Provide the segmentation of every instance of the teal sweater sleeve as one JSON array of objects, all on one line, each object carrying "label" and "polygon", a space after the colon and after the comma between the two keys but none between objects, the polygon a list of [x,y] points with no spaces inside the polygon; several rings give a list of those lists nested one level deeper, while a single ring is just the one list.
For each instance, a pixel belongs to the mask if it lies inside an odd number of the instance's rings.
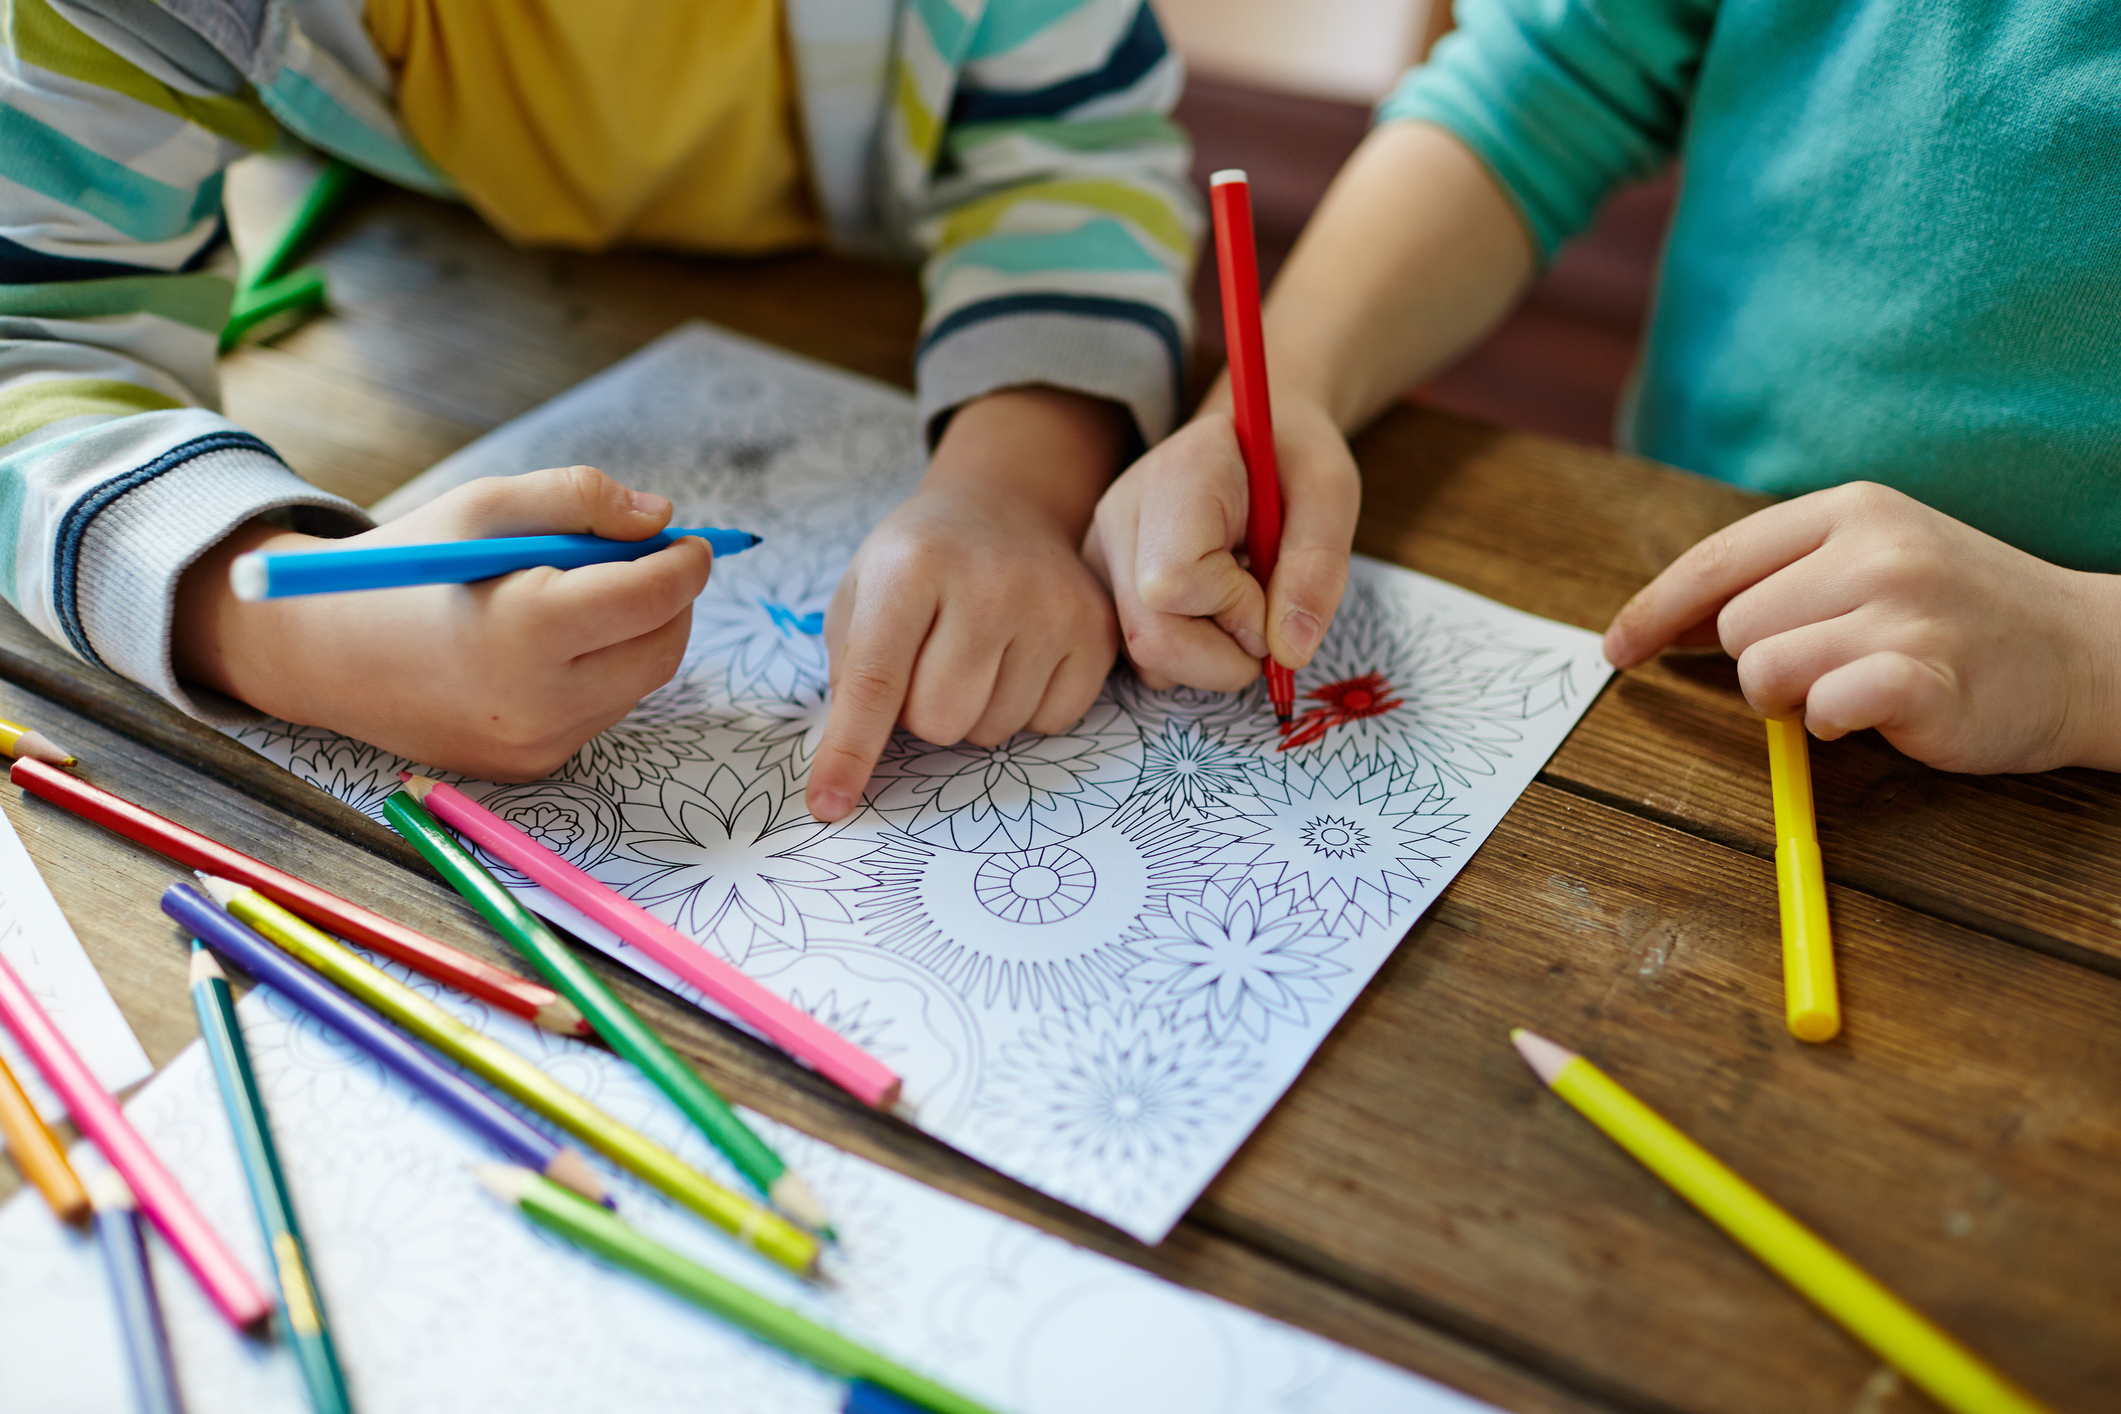
[{"label": "teal sweater sleeve", "polygon": [[1544,259],[1588,225],[1602,199],[1618,184],[1654,171],[1676,150],[1716,9],[1713,0],[1458,0],[1456,29],[1438,44],[1429,62],[1411,72],[1379,108],[1379,120],[1418,119],[1436,123],[1458,136],[1486,163],[1515,201]]}]

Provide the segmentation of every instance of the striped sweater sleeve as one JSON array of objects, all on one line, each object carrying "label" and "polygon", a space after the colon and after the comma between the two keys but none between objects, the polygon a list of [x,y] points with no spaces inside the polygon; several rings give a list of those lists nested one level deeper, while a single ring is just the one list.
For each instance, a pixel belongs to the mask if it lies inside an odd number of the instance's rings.
[{"label": "striped sweater sleeve", "polygon": [[[986,392],[1013,385],[1047,384],[1111,399],[1129,408],[1144,442],[1165,436],[1181,411],[1192,316],[1188,285],[1201,227],[1200,207],[1188,183],[1189,144],[1169,118],[1183,75],[1146,0],[989,0],[976,28],[965,26],[945,0],[915,0],[920,23],[901,28],[901,62],[906,62],[909,32],[959,64],[956,83],[937,132],[932,205],[914,229],[924,255],[927,307],[918,359],[919,401],[927,419]],[[906,128],[922,120],[919,94],[902,85],[897,103]]]},{"label": "striped sweater sleeve", "polygon": [[36,627],[80,658],[134,678],[192,714],[228,722],[244,715],[234,703],[186,689],[170,661],[174,596],[181,572],[246,519],[271,513],[316,533],[343,534],[368,524],[358,507],[306,485],[261,442],[219,415],[215,351],[231,298],[230,281],[200,268],[222,240],[221,173],[234,158],[275,141],[277,125],[236,73],[202,44],[177,54],[153,48],[106,24],[75,25],[63,0],[10,0],[0,75],[0,387],[0,592]]}]

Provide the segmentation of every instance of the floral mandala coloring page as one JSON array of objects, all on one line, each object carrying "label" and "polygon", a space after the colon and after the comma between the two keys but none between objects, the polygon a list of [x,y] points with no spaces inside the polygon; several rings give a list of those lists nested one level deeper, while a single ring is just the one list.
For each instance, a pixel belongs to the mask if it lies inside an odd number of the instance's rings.
[{"label": "floral mandala coloring page", "polygon": [[[1160,1240],[1299,1072],[1339,1015],[1498,823],[1608,678],[1596,637],[1358,556],[1343,604],[1314,661],[1297,674],[1297,712],[1279,723],[1259,683],[1240,693],[1148,690],[1122,666],[1081,723],[1049,737],[1026,733],[993,748],[894,738],[855,817],[828,828],[807,815],[802,794],[830,705],[823,617],[861,537],[918,482],[923,449],[911,401],[898,392],[695,323],[466,448],[376,508],[386,519],[469,479],[582,461],[673,500],[682,523],[747,528],[764,543],[714,566],[678,676],[542,783],[458,783],[522,830],[845,1033],[887,1055],[930,1133],[1149,1241]],[[372,814],[412,762],[317,729],[267,722],[235,733],[267,757]],[[705,999],[523,878],[502,872],[533,909],[685,997]]]}]

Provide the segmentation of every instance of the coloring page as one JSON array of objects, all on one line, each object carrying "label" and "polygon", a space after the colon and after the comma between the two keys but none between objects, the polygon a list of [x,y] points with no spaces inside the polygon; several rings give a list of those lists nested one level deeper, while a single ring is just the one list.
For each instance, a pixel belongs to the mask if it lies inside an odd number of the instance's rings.
[{"label": "coloring page", "polygon": [[[152,1074],[152,1065],[93,965],[8,818],[0,812],[0,953],[105,1089],[118,1094]],[[63,1120],[68,1110],[6,1027],[0,1025],[0,1057],[47,1122]]]},{"label": "coloring page", "polygon": [[[1358,557],[1340,613],[1314,662],[1297,675],[1297,717],[1282,730],[1257,683],[1248,693],[1150,692],[1122,668],[1080,724],[1052,737],[1026,733],[994,749],[930,745],[901,732],[885,752],[860,813],[831,827],[809,816],[802,795],[827,708],[823,610],[861,537],[916,484],[923,458],[911,400],[900,392],[692,324],[452,457],[377,508],[394,515],[471,478],[581,462],[674,499],[678,524],[751,529],[765,543],[715,565],[679,675],[545,781],[524,785],[459,782],[489,808],[870,1050],[902,1074],[922,1128],[988,1164],[1153,1242],[1162,1238],[1285,1089],[1369,978],[1497,823],[1585,710],[1608,675],[1595,635],[1523,614],[1429,578]],[[263,755],[372,814],[411,762],[321,730],[271,723],[235,733]],[[539,912],[697,1003],[704,999],[520,877],[505,874]]]},{"label": "coloring page", "polygon": [[[357,1407],[400,1414],[512,1414],[525,1410],[610,1410],[636,1414],[827,1414],[840,1408],[844,1385],[537,1228],[487,1195],[466,1166],[497,1157],[418,1092],[269,990],[259,988],[239,1008],[328,1317]],[[810,1287],[598,1160],[623,1216],[670,1246],[1007,1414],[1475,1414],[1489,1406],[1331,1343],[1081,1249],[747,1113],[745,1118],[814,1184],[842,1234],[829,1287]],[[22,1414],[101,1414],[130,1407],[125,1360],[95,1241],[59,1223],[32,1191],[0,1210],[0,1404]],[[267,1271],[263,1244],[207,1056],[194,1042],[126,1108],[129,1116],[253,1274]],[[149,1239],[180,1383],[192,1414],[297,1414],[307,1406],[289,1349],[236,1336],[162,1241]],[[550,1036],[381,964],[727,1185],[742,1181],[680,1114],[620,1059],[585,1044]],[[84,1144],[75,1162],[101,1163]]]}]

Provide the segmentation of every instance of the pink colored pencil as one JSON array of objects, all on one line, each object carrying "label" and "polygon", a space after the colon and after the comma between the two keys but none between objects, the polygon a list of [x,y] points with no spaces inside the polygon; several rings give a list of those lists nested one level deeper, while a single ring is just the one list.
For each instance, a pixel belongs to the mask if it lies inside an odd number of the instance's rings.
[{"label": "pink colored pencil", "polygon": [[902,1087],[899,1077],[875,1058],[574,865],[447,784],[401,772],[409,790],[443,823],[656,960],[792,1055],[875,1109],[895,1107]]},{"label": "pink colored pencil", "polygon": [[0,957],[0,1017],[66,1105],[77,1127],[95,1142],[135,1195],[140,1209],[175,1250],[225,1317],[238,1328],[256,1327],[270,1316],[273,1304],[242,1267],[53,1022],[4,959]]}]

